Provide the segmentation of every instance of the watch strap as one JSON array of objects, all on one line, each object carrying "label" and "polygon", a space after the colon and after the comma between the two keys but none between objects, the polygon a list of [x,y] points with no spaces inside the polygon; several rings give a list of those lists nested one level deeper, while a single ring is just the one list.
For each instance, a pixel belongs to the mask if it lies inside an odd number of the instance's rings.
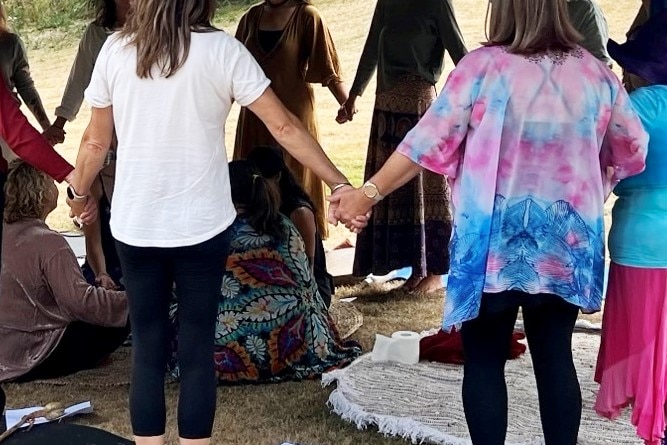
[{"label": "watch strap", "polygon": [[84,200],[88,197],[85,195],[80,195],[76,193],[76,191],[72,185],[70,184],[67,188],[67,195],[70,200],[74,200],[81,201],[79,200]]}]

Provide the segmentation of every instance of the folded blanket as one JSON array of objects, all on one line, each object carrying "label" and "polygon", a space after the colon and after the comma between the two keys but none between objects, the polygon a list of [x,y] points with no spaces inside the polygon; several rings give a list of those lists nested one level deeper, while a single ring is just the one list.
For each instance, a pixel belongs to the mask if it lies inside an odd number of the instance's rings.
[{"label": "folded blanket", "polygon": [[[460,331],[453,330],[449,333],[441,330],[432,336],[423,337],[420,341],[420,360],[435,362],[455,364],[464,364],[464,358],[463,347]],[[526,346],[518,341],[525,338],[525,334],[518,332],[514,332],[511,341],[510,351],[508,359],[515,359],[524,354],[526,350]]]}]

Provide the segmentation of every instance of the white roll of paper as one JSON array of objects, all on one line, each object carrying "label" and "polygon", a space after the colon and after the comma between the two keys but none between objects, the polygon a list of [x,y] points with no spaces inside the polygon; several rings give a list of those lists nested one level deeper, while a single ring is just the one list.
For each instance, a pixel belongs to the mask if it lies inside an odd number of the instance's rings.
[{"label": "white roll of paper", "polygon": [[372,353],[372,358],[374,361],[391,362],[396,362],[406,364],[415,364],[419,362],[419,349],[420,337],[418,333],[409,331],[399,331],[392,334],[391,338],[381,335],[376,335],[376,341]]}]

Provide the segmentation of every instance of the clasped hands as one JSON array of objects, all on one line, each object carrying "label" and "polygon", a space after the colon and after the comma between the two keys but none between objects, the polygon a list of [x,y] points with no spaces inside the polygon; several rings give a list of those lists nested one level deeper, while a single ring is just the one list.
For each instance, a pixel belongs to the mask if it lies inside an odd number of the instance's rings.
[{"label": "clasped hands", "polygon": [[354,115],[358,112],[356,105],[356,96],[350,96],[340,107],[337,114],[336,119],[336,123],[343,124],[353,120]]},{"label": "clasped hands", "polygon": [[[75,193],[68,193],[66,200],[66,202],[70,208],[70,217],[75,218],[79,225],[90,224],[94,223],[98,216],[98,208],[96,200],[90,195],[79,196]],[[75,191],[70,183],[68,186],[68,190]]]},{"label": "clasped hands", "polygon": [[355,233],[359,233],[368,225],[372,212],[373,201],[364,195],[362,191],[350,185],[346,185],[333,192],[328,198],[329,203],[328,220],[331,224],[337,226],[339,222],[345,225],[346,228]]}]

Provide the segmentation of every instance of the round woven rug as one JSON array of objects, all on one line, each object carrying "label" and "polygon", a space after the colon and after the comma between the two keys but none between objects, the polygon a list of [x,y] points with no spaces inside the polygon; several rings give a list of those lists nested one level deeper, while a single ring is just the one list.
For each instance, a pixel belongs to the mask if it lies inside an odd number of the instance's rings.
[{"label": "round woven rug", "polygon": [[337,300],[333,300],[329,310],[329,313],[342,339],[347,339],[363,325],[363,315],[351,302],[342,302]]},{"label": "round woven rug", "polygon": [[[369,354],[361,357],[347,368],[330,372],[323,376],[323,385],[336,383],[337,387],[330,395],[329,404],[338,415],[362,429],[374,425],[385,435],[398,436],[409,439],[414,443],[430,443],[442,445],[470,445],[470,441],[464,416],[461,399],[462,366],[423,362],[416,365],[374,362]],[[595,400],[598,385],[593,380],[594,370],[600,339],[599,335],[582,333],[576,333],[573,339],[575,363],[581,384],[584,408],[578,445],[638,445],[642,443],[636,436],[627,413],[614,423],[598,417],[592,408]],[[509,416],[510,422],[506,444],[511,445],[538,445],[543,444],[536,388],[530,356],[526,354],[519,359],[509,361],[506,367],[506,376],[509,394]]]}]

